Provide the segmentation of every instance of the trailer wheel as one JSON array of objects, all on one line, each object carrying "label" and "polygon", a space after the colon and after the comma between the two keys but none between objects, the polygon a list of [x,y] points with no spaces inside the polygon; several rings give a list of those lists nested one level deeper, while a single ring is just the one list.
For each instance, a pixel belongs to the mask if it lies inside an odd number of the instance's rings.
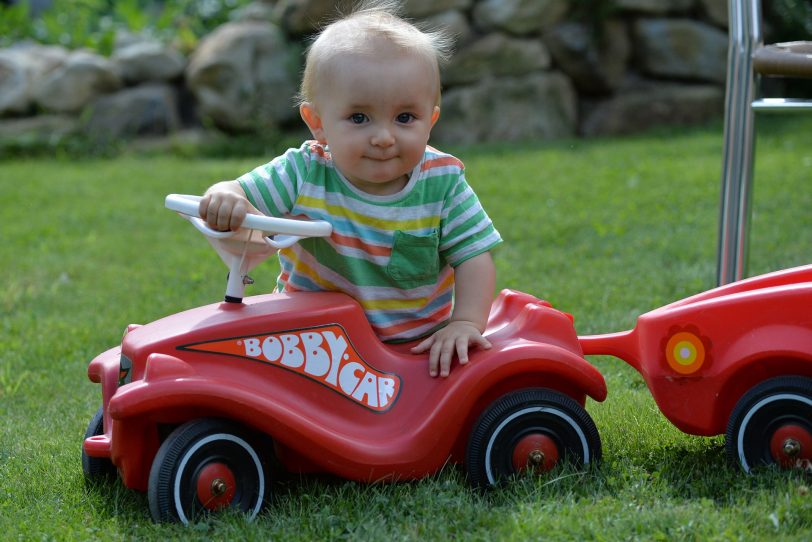
[{"label": "trailer wheel", "polygon": [[739,464],[744,471],[749,473],[756,468],[775,464],[780,468],[808,468],[812,461],[812,379],[798,376],[783,376],[767,380],[749,390],[737,403],[729,420],[726,432],[726,451],[729,459]]},{"label": "trailer wheel", "polygon": [[148,496],[150,511],[155,522],[181,522],[186,524],[210,513],[229,508],[241,511],[251,519],[258,514],[263,504],[268,484],[265,465],[250,434],[227,421],[218,419],[201,419],[188,422],[174,430],[161,445],[153,461],[148,484]]},{"label": "trailer wheel", "polygon": [[475,486],[484,487],[493,486],[520,472],[531,471],[541,474],[552,469],[562,462],[583,466],[601,460],[601,442],[596,426],[584,408],[570,397],[549,389],[535,388],[511,392],[501,397],[486,409],[474,426],[467,447],[465,464],[469,479]]},{"label": "trailer wheel", "polygon": [[[83,448],[81,453],[83,473],[86,481],[91,482],[100,481],[113,478],[117,475],[117,470],[109,458],[101,458],[88,456]],[[103,407],[99,407],[96,413],[91,420],[85,433],[83,441],[91,437],[104,434],[103,421]]]}]

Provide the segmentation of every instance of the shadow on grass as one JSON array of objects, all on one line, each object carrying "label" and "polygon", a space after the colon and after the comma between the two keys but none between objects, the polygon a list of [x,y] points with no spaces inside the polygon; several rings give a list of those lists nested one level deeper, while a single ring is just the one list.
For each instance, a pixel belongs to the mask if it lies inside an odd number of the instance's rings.
[{"label": "shadow on grass", "polygon": [[126,488],[118,477],[101,477],[92,481],[84,480],[84,494],[89,508],[98,519],[103,518],[107,519],[114,518],[128,522],[142,522],[149,519],[149,508],[146,494]]},{"label": "shadow on grass", "polygon": [[[599,533],[609,538],[633,528],[649,528],[663,509],[678,517],[705,509],[738,510],[743,507],[762,510],[765,497],[771,501],[788,485],[783,475],[747,476],[723,467],[723,458],[706,450],[691,450],[686,453],[674,449],[661,451],[664,464],[658,476],[647,472],[607,470],[608,465],[593,466],[580,471],[566,465],[543,476],[520,476],[495,490],[479,491],[470,486],[462,469],[453,465],[423,480],[366,484],[323,475],[294,475],[273,484],[271,502],[252,522],[237,512],[219,513],[190,525],[151,523],[146,495],[125,489],[119,482],[99,484],[88,489],[92,528],[103,540],[108,529],[119,534],[118,539],[189,540],[392,540],[591,539]],[[792,504],[801,513],[809,509],[807,498]],[[621,518],[620,526],[608,527],[606,517]],[[629,506],[638,511],[631,519],[622,520]],[[709,463],[698,469],[695,464],[705,461]]]},{"label": "shadow on grass", "polygon": [[810,477],[800,470],[782,470],[773,465],[754,470],[751,474],[745,473],[726,456],[723,437],[697,438],[685,446],[667,445],[629,459],[628,464],[616,457],[612,465],[604,465],[600,473],[612,495],[624,489],[637,492],[642,484],[649,486],[644,492],[660,498],[687,501],[701,499],[712,501],[719,505],[747,502],[750,497],[763,497],[762,492],[791,484],[796,486],[809,483]]}]

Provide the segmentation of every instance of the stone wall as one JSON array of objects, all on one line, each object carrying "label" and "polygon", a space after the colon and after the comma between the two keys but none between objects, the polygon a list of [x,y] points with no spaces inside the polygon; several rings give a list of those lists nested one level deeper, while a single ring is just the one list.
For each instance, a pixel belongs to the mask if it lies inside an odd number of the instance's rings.
[{"label": "stone wall", "polygon": [[[632,133],[660,124],[701,122],[722,115],[727,47],[726,0],[614,0],[611,11],[606,0],[407,0],[407,15],[428,25],[449,28],[457,37],[455,54],[443,71],[442,117],[433,134],[433,140],[463,143]],[[324,0],[278,0],[257,2],[235,14],[235,19],[206,36],[188,58],[170,46],[137,36],[119,36],[114,53],[108,58],[89,52],[25,43],[0,51],[0,137],[61,137],[79,132],[107,138],[170,134],[189,128],[214,127],[229,132],[302,128],[292,99],[297,89],[304,45],[320,21],[331,15],[337,2]]]}]

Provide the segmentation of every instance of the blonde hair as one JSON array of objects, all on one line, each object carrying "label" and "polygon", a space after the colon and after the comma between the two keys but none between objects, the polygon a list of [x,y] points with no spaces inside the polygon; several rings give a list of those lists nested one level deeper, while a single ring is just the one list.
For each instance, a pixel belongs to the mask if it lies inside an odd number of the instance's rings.
[{"label": "blonde hair", "polygon": [[438,97],[439,104],[439,66],[450,58],[452,38],[442,30],[421,29],[401,16],[402,2],[398,0],[364,0],[357,5],[349,15],[339,14],[338,18],[323,28],[307,50],[305,65],[298,98],[299,103],[314,101],[317,85],[318,74],[338,55],[347,54],[367,54],[374,55],[379,50],[377,46],[382,40],[402,50],[414,53],[425,58],[432,63],[437,73]]}]

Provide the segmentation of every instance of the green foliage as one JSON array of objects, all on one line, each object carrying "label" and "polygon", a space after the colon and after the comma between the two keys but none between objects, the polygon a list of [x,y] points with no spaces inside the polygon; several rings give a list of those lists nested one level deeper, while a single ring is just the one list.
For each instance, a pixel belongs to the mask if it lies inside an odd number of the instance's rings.
[{"label": "green foliage", "polygon": [[25,38],[30,37],[32,32],[32,23],[29,11],[29,6],[28,2],[21,2],[10,6],[0,5],[0,46],[6,46],[19,40]]},{"label": "green foliage", "polygon": [[200,38],[227,20],[233,10],[247,4],[249,0],[181,0],[170,2],[155,0],[53,0],[50,7],[38,15],[31,17],[28,1],[24,0],[11,6],[0,6],[0,46],[7,46],[25,39],[31,39],[43,44],[57,44],[72,49],[84,47],[109,55],[114,45],[116,35],[123,31],[143,33],[174,44],[184,51],[192,50]]},{"label": "green foliage", "polygon": [[770,33],[767,39],[771,42],[778,42],[804,40],[812,39],[812,4],[807,0],[771,0],[762,2],[764,18],[769,24],[768,29]]},{"label": "green foliage", "polygon": [[[150,524],[146,496],[116,482],[85,486],[80,463],[81,438],[100,401],[100,386],[87,381],[86,366],[96,354],[117,344],[126,324],[147,322],[222,297],[225,268],[196,231],[161,205],[166,192],[201,193],[210,183],[246,172],[270,156],[215,160],[200,156],[123,155],[113,159],[17,159],[0,162],[0,220],[4,237],[0,247],[0,414],[0,538],[14,540],[538,540],[799,541],[812,539],[812,493],[808,474],[768,470],[748,477],[727,464],[721,439],[683,435],[661,415],[639,373],[614,358],[591,359],[606,378],[609,394],[605,403],[586,403],[602,435],[603,464],[582,473],[563,468],[543,477],[523,477],[501,489],[483,494],[472,490],[455,466],[419,482],[370,485],[312,476],[273,483],[274,502],[251,523],[232,513],[189,527]],[[721,163],[721,126],[702,129],[663,131],[628,138],[476,146],[456,149],[474,186],[506,242],[494,252],[500,288],[511,287],[550,299],[557,307],[573,313],[579,333],[626,330],[642,312],[713,286]],[[812,251],[812,150],[808,144],[812,118],[760,119],[750,269],[753,274],[810,262]],[[278,267],[270,262],[257,268],[249,295],[272,289]]]},{"label": "green foliage", "polygon": [[[763,14],[765,19],[765,42],[770,43],[776,43],[803,40],[812,40],[812,3],[808,0],[772,0],[770,1],[762,1]],[[812,99],[812,79],[786,78],[777,78],[766,81],[776,87],[773,95],[806,99]]]}]

